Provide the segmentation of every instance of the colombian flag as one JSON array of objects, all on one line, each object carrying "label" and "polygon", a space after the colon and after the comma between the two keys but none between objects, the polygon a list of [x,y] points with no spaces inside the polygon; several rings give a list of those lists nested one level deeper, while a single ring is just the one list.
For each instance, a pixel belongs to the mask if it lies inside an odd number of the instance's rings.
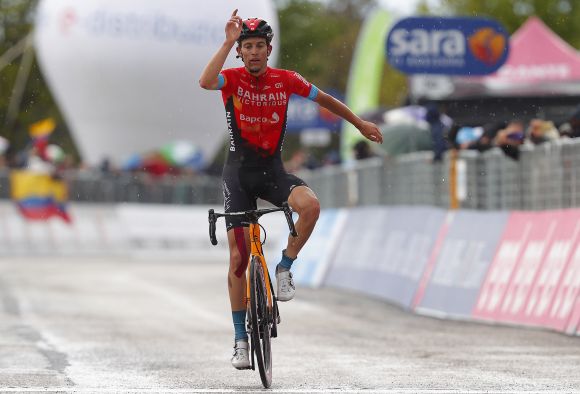
[{"label": "colombian flag", "polygon": [[50,135],[54,132],[56,125],[55,121],[51,118],[47,118],[45,119],[34,123],[29,126],[29,134],[32,139],[34,146],[37,150],[40,157],[46,160],[46,149]]},{"label": "colombian flag", "polygon": [[51,135],[54,130],[56,126],[55,121],[51,118],[47,118],[45,119],[34,123],[29,126],[29,134],[33,140],[40,139],[46,139]]},{"label": "colombian flag", "polygon": [[11,187],[11,194],[13,201],[15,201],[20,211],[25,218],[32,220],[47,220],[54,216],[59,217],[66,222],[70,223],[71,219],[66,209],[67,196],[68,196],[66,184],[61,179],[54,179],[51,175],[32,172],[24,170],[13,170],[10,175]]}]

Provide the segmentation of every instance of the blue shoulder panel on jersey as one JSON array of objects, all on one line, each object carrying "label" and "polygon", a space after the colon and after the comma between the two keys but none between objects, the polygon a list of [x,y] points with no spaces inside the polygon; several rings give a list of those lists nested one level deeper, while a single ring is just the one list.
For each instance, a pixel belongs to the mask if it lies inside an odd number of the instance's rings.
[{"label": "blue shoulder panel on jersey", "polygon": [[317,97],[318,93],[318,88],[314,85],[312,83],[310,92],[307,98],[311,100],[313,100]]},{"label": "blue shoulder panel on jersey", "polygon": [[216,89],[217,90],[221,89],[224,86],[225,82],[225,78],[222,74],[218,74],[218,85]]}]

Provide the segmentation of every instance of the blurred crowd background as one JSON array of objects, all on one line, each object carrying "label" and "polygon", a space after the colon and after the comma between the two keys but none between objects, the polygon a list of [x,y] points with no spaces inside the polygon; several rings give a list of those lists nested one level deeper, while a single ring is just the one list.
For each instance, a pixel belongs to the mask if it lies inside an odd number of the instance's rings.
[{"label": "blurred crowd background", "polygon": [[[208,131],[208,136],[224,142],[215,156],[210,157],[202,152],[193,140],[168,140],[156,149],[145,151],[136,151],[122,160],[114,160],[105,156],[96,164],[87,164],[80,153],[72,133],[47,84],[33,51],[22,51],[34,26],[38,0],[0,0],[0,139],[0,172],[13,168],[42,168],[61,177],[135,177],[153,183],[161,180],[219,176],[226,151],[227,133],[226,128]],[[380,108],[360,114],[363,118],[376,122],[385,135],[385,144],[379,148],[362,141],[352,147],[353,157],[358,160],[380,157],[388,159],[407,153],[421,151],[432,152],[432,162],[441,161],[448,150],[469,150],[477,152],[499,149],[512,160],[519,160],[520,147],[554,143],[560,140],[580,137],[580,89],[568,89],[565,94],[559,91],[528,92],[496,97],[471,95],[468,99],[435,99],[413,96],[409,78],[385,63],[380,88]],[[398,2],[370,0],[338,0],[332,1],[278,0],[273,3],[278,14],[280,55],[277,66],[295,70],[324,90],[335,92],[338,97],[344,97],[347,87],[350,67],[360,29],[369,13],[378,7],[387,7],[396,15]],[[451,0],[429,1],[416,1],[412,15],[456,15],[496,18],[512,35],[532,17],[536,17],[574,50],[580,45],[580,2],[572,0],[521,0],[505,1]],[[284,146],[283,159],[289,172],[295,172],[342,164],[340,149],[340,123],[335,120],[324,133],[315,134],[309,130],[289,128]],[[33,131],[42,125],[48,130],[41,147]],[[197,89],[196,76],[192,74],[191,89]]]}]

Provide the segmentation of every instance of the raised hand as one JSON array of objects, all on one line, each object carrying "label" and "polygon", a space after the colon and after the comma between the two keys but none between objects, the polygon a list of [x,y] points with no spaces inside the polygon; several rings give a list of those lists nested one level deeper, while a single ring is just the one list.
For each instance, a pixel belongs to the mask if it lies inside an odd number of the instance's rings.
[{"label": "raised hand", "polygon": [[225,27],[226,40],[229,42],[236,42],[239,37],[241,33],[242,27],[242,18],[237,15],[238,9],[235,9],[232,14]]},{"label": "raised hand", "polygon": [[383,141],[383,137],[382,134],[375,123],[364,121],[363,122],[359,129],[362,135],[363,135],[368,139],[374,142],[381,143],[381,145]]}]

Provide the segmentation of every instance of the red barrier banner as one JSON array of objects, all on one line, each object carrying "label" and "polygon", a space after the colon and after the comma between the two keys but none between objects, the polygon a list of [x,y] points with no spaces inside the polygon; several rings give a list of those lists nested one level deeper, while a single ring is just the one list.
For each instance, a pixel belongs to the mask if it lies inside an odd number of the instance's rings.
[{"label": "red barrier banner", "polygon": [[515,212],[511,214],[499,246],[480,291],[479,297],[472,314],[473,317],[489,320],[547,327],[570,333],[576,333],[580,324],[580,209],[537,212]]},{"label": "red barrier banner", "polygon": [[551,212],[540,212],[528,213],[532,226],[529,237],[519,260],[518,260],[509,284],[505,293],[503,301],[496,315],[496,320],[521,323],[524,319],[524,311],[525,303],[530,293],[532,286],[543,263],[547,253],[554,238],[558,224],[558,216]]},{"label": "red barrier banner", "polygon": [[568,323],[565,332],[568,334],[575,334],[580,335],[580,294],[577,295],[576,301],[573,307],[572,312],[568,319]]},{"label": "red barrier banner", "polygon": [[[568,210],[564,211],[552,211],[551,214],[558,223],[550,246],[534,280],[523,312],[518,315],[518,321],[531,324],[554,328],[563,331],[563,325],[570,312],[563,311],[563,317],[559,318],[550,312],[554,305],[571,305],[577,297],[578,286],[574,281],[580,280],[580,273],[575,265],[573,257],[580,235],[580,210]],[[559,291],[562,287],[570,288],[571,292]],[[572,297],[568,300],[564,297]]]},{"label": "red barrier banner", "polygon": [[479,296],[472,313],[473,317],[490,320],[498,320],[498,316],[507,290],[518,262],[527,244],[534,226],[533,220],[528,213],[519,212],[515,212],[511,214],[498,247],[496,254],[491,264],[486,277],[481,288]]},{"label": "red barrier banner", "polygon": [[552,328],[569,333],[575,332],[576,328],[580,323],[580,243],[577,237],[576,241],[572,249],[570,258],[567,264],[558,287],[553,301],[550,307],[549,314],[547,318],[547,325]]}]

